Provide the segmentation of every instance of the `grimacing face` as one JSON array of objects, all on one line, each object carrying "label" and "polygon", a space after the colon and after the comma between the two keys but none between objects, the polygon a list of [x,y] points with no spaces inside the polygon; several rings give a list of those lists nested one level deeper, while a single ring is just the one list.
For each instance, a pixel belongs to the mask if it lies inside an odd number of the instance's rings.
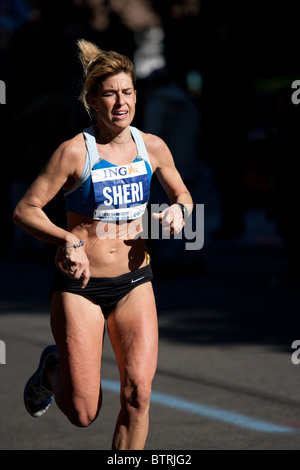
[{"label": "grimacing face", "polygon": [[132,122],[135,113],[136,97],[136,92],[130,74],[124,72],[110,76],[104,80],[99,88],[97,95],[91,96],[90,101],[91,106],[97,111],[98,121],[105,125],[110,127],[125,128]]}]

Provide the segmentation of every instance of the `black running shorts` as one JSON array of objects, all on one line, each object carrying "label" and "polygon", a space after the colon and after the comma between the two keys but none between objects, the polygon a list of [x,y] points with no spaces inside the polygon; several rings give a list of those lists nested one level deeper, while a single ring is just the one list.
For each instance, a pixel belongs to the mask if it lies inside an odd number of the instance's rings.
[{"label": "black running shorts", "polygon": [[115,277],[90,277],[89,281],[86,287],[83,290],[81,287],[82,279],[72,279],[65,273],[56,268],[50,288],[50,298],[55,291],[69,292],[83,296],[91,300],[100,306],[106,319],[110,312],[122,298],[138,285],[152,281],[153,277],[151,266],[149,264],[137,270]]}]

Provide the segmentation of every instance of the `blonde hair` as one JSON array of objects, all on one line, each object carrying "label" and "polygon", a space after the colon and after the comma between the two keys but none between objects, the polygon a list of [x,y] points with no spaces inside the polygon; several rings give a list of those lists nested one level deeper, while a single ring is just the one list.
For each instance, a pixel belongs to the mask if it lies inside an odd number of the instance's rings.
[{"label": "blonde hair", "polygon": [[102,81],[108,77],[122,72],[127,73],[131,76],[134,88],[136,85],[136,78],[133,64],[127,56],[119,54],[113,51],[103,51],[96,45],[84,39],[77,40],[77,45],[79,49],[78,55],[83,67],[84,79],[82,90],[79,97],[79,98],[91,118],[91,107],[88,100],[88,94],[96,94],[97,87],[101,85]]}]

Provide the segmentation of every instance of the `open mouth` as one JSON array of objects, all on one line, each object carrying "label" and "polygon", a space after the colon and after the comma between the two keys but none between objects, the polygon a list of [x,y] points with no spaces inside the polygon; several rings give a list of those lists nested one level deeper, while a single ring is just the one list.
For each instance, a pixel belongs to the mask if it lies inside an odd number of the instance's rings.
[{"label": "open mouth", "polygon": [[113,117],[119,119],[125,119],[127,117],[128,113],[128,111],[114,111],[113,113]]}]

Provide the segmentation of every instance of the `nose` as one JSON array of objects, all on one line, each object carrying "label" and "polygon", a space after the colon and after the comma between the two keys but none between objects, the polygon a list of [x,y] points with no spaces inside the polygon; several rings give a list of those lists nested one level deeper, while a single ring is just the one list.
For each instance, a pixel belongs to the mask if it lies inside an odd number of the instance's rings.
[{"label": "nose", "polygon": [[120,104],[120,106],[125,104],[125,102],[124,97],[122,92],[118,92],[116,96],[117,96],[116,101],[119,106]]}]

